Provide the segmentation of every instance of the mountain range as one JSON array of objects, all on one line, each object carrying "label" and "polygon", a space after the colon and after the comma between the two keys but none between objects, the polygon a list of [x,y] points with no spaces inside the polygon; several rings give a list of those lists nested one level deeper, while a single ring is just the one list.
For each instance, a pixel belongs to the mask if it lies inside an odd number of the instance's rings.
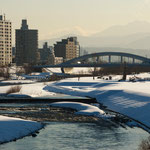
[{"label": "mountain range", "polygon": [[39,42],[40,47],[46,40],[50,45],[52,45],[63,38],[65,38],[71,36],[77,36],[79,42],[82,47],[119,47],[129,49],[150,49],[150,23],[145,21],[134,21],[136,22],[132,22],[125,25],[115,25],[101,32],[95,33],[88,36],[84,36],[78,33],[78,35],[74,33],[67,33],[63,36],[59,38],[55,38],[43,40]]}]

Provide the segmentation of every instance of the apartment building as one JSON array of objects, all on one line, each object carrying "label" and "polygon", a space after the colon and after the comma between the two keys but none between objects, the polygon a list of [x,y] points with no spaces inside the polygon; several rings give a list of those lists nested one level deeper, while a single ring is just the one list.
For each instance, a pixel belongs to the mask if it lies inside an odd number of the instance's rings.
[{"label": "apartment building", "polygon": [[8,65],[12,63],[12,33],[11,29],[12,31],[12,26],[10,21],[6,20],[5,15],[0,15],[0,66],[4,66]]},{"label": "apartment building", "polygon": [[62,39],[62,41],[60,42],[56,42],[58,43],[54,44],[54,48],[55,56],[58,57],[63,57],[64,61],[66,61],[72,59],[76,57],[79,57],[80,51],[80,46],[78,40],[77,42],[77,37],[70,37],[66,39]]},{"label": "apartment building", "polygon": [[40,64],[45,65],[54,65],[55,59],[54,51],[52,46],[48,46],[48,44],[46,41],[43,45],[43,48],[41,48],[38,50],[40,54]]},{"label": "apartment building", "polygon": [[36,59],[37,57],[38,45],[38,30],[30,29],[29,29],[27,24],[27,20],[22,20],[22,25],[20,29],[16,29],[16,63],[17,65],[30,64],[35,64],[37,63],[37,59]]}]

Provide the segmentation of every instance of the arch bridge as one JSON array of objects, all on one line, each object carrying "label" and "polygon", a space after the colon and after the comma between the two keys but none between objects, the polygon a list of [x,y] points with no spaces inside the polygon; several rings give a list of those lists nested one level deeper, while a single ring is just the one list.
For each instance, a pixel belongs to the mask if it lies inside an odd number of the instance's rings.
[{"label": "arch bridge", "polygon": [[55,68],[58,67],[62,68],[77,67],[107,67],[116,66],[116,67],[121,65],[122,64],[126,63],[127,66],[143,66],[150,67],[150,59],[145,57],[133,54],[120,52],[101,52],[99,53],[95,53],[82,56],[72,59],[60,64],[54,65],[35,66],[35,68],[46,68],[51,67]]},{"label": "arch bridge", "polygon": [[145,57],[140,56],[128,53],[118,52],[101,52],[99,53],[95,53],[82,56],[75,58],[71,60],[70,60],[58,65],[58,66],[63,67],[95,67],[112,66],[119,65],[125,63],[128,65],[135,65],[144,66],[150,66],[150,59],[149,59]]}]

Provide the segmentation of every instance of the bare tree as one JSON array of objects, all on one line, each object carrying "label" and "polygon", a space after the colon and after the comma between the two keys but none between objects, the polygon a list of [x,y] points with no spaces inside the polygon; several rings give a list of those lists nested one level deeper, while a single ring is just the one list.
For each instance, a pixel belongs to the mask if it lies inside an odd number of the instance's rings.
[{"label": "bare tree", "polygon": [[5,68],[3,67],[1,67],[0,70],[0,77],[4,77]]},{"label": "bare tree", "polygon": [[32,64],[26,64],[28,65],[24,65],[23,67],[25,71],[25,74],[29,74],[33,72],[34,70]]},{"label": "bare tree", "polygon": [[23,67],[20,67],[16,68],[16,73],[17,75],[21,75],[25,73],[25,71]]},{"label": "bare tree", "polygon": [[6,79],[9,79],[10,77],[10,68],[7,66],[4,67],[4,66],[0,68],[0,77],[2,77]]}]

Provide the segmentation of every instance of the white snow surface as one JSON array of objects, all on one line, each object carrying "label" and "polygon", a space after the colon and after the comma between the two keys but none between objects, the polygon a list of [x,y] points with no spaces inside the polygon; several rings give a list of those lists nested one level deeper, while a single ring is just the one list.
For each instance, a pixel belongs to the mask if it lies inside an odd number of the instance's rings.
[{"label": "white snow surface", "polygon": [[87,104],[76,102],[55,102],[57,103],[53,103],[49,105],[59,107],[71,108],[76,110],[79,111],[74,114],[87,115],[99,117],[103,117],[101,116],[105,115],[105,112],[97,107],[95,106],[94,106]]},{"label": "white snow surface", "polygon": [[[18,86],[14,84],[20,83],[19,84],[20,87],[21,85],[21,90],[18,92],[14,94],[18,95],[16,94],[21,95],[27,95],[33,97],[41,97],[46,95],[48,96],[55,95],[55,93],[50,92],[46,92],[46,91],[42,89],[48,84],[48,82],[42,83],[29,80],[9,80],[5,81],[0,82],[3,84],[4,83],[9,85],[1,86],[0,87],[0,93],[5,93],[12,87]],[[11,83],[10,85],[8,84]]]},{"label": "white snow surface", "polygon": [[[62,93],[70,95],[83,96],[87,96],[92,97],[97,99],[97,101],[103,104],[112,110],[118,112],[136,120],[150,127],[150,81],[144,81],[132,82],[126,81],[118,82],[118,79],[120,79],[120,76],[113,76],[113,80],[107,80],[97,79],[93,80],[93,78],[89,77],[80,78],[79,82],[78,79],[79,78],[75,78],[62,80],[58,82],[52,83],[45,87],[44,89],[48,91]],[[135,75],[137,76],[145,78],[145,77],[149,79],[150,75],[149,73],[143,73],[145,74]],[[131,77],[133,76],[129,76],[127,77]]]},{"label": "white snow surface", "polygon": [[32,121],[28,121],[21,119],[8,117],[4,116],[0,116],[0,143],[8,142],[13,140],[21,138],[30,134],[31,133],[35,132],[35,131],[40,129],[42,128],[42,124],[41,124],[37,122]]},{"label": "white snow surface", "polygon": [[[83,67],[77,67],[75,68],[71,68],[69,72],[67,73],[74,74],[88,74],[90,70],[91,71],[95,69],[93,67],[89,68]],[[46,68],[46,71],[49,72],[58,73],[62,73],[61,69],[59,68]]]}]

